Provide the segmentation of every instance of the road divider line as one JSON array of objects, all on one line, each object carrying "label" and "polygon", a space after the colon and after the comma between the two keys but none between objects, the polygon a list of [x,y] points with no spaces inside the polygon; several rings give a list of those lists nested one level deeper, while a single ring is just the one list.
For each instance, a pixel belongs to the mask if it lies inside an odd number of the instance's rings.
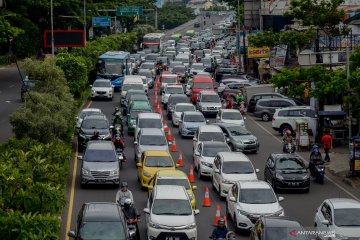
[{"label": "road divider line", "polygon": [[[358,201],[360,201],[360,199],[343,187],[337,183],[329,177],[325,175],[325,177],[328,181],[332,183],[340,189],[350,196],[354,199]],[[281,143],[282,143],[282,141],[260,124],[253,118],[251,116],[251,118],[256,125],[257,125],[274,138]],[[297,153],[295,154],[300,157],[304,162],[308,163],[310,162]]]},{"label": "road divider line", "polygon": [[92,102],[93,101],[89,101],[88,105],[85,107],[88,108],[91,106]]}]

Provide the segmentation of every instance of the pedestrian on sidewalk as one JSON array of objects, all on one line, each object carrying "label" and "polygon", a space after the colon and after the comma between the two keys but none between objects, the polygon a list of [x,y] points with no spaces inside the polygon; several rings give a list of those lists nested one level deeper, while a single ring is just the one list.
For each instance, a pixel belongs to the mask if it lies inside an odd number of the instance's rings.
[{"label": "pedestrian on sidewalk", "polygon": [[332,146],[332,137],[329,133],[329,130],[326,130],[324,135],[323,136],[321,140],[321,142],[323,146],[323,148],[325,152],[325,156],[324,160],[328,162],[330,162],[330,159],[329,152]]}]

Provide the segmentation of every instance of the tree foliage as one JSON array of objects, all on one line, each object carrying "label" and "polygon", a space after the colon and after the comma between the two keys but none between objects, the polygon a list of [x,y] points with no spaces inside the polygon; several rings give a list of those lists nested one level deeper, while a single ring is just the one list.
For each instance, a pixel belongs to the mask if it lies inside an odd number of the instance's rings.
[{"label": "tree foliage", "polygon": [[174,28],[191,20],[195,18],[195,16],[193,10],[181,4],[175,4],[165,3],[161,9],[161,11],[158,11],[158,25],[160,29],[164,24],[164,29],[169,29]]},{"label": "tree foliage", "polygon": [[353,53],[351,54],[350,59],[350,71],[352,72],[358,70],[360,70],[360,47],[357,47]]}]

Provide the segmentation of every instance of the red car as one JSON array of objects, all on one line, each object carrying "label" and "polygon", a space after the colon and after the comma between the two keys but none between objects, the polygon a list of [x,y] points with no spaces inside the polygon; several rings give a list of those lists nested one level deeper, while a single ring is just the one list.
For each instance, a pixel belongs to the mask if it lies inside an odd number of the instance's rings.
[{"label": "red car", "polygon": [[194,76],[192,80],[191,93],[191,99],[194,104],[197,102],[197,98],[199,94],[202,90],[214,90],[213,83],[213,79],[209,76]]}]

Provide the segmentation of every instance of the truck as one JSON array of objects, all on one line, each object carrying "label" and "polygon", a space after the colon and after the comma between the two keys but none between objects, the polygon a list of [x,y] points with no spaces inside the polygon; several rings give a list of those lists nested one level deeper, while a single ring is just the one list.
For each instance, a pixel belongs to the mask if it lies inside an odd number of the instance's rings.
[{"label": "truck", "polygon": [[253,85],[244,87],[244,94],[246,101],[247,106],[248,104],[248,102],[254,94],[263,93],[274,93],[275,91],[275,86],[274,88],[273,84],[262,84],[260,85]]}]

